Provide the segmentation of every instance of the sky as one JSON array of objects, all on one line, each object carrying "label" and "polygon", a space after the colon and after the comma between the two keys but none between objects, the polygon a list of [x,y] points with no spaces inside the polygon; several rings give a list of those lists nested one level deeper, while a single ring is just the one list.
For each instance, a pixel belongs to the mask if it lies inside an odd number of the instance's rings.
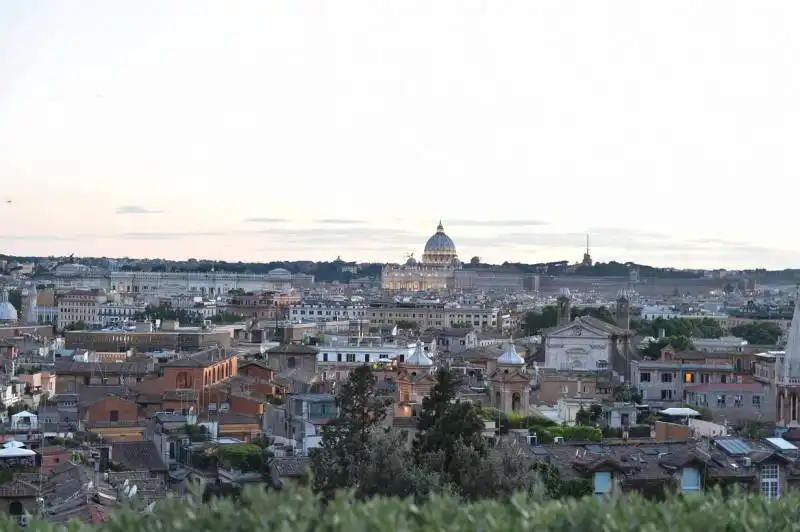
[{"label": "sky", "polygon": [[800,267],[800,250],[786,234],[796,225],[800,142],[800,1],[710,0],[451,0],[237,0],[228,2],[195,0],[3,0],[0,13],[0,253],[24,255],[87,255],[260,261],[310,259],[400,262],[412,251],[418,258],[441,218],[463,261],[475,256],[492,263],[580,260],[589,233],[592,258],[688,268]]}]

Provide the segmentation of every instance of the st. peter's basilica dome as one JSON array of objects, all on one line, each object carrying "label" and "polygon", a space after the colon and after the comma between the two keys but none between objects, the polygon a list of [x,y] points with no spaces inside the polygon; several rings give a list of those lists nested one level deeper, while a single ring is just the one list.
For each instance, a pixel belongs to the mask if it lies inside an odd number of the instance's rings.
[{"label": "st. peter's basilica dome", "polygon": [[458,259],[455,245],[451,238],[445,234],[441,220],[435,234],[429,238],[425,246],[422,262],[425,264],[450,265],[453,261]]}]

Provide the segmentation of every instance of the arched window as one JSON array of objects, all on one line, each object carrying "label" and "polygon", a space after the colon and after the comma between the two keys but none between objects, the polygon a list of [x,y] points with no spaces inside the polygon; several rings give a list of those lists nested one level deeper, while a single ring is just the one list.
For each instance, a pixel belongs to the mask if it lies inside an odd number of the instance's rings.
[{"label": "arched window", "polygon": [[512,394],[512,410],[515,412],[519,411],[521,407],[521,400],[520,395],[517,391]]}]

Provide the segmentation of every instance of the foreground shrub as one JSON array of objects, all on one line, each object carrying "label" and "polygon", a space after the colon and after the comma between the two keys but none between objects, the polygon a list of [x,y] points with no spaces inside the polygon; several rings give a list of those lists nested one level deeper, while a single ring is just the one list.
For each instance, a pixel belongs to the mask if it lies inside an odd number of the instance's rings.
[{"label": "foreground shrub", "polygon": [[[674,497],[663,503],[651,503],[634,496],[621,500],[609,500],[590,498],[542,501],[530,496],[514,496],[509,503],[487,502],[464,504],[453,498],[435,496],[420,506],[401,499],[373,499],[362,503],[341,495],[326,506],[322,504],[305,488],[288,488],[278,492],[266,492],[258,488],[248,488],[238,502],[227,499],[212,500],[204,505],[195,495],[184,500],[170,499],[158,503],[151,514],[122,510],[116,513],[103,526],[75,525],[72,530],[103,530],[123,532],[185,531],[200,532],[275,530],[296,532],[311,531],[344,532],[377,531],[498,531],[555,531],[572,532],[576,530],[628,531],[702,531],[760,530],[772,532],[796,530],[800,515],[799,498],[791,497],[767,503],[756,497],[735,497],[726,499],[713,495]],[[65,529],[30,520],[28,529],[43,531]],[[8,521],[3,524],[3,530],[19,530],[18,525]]]}]

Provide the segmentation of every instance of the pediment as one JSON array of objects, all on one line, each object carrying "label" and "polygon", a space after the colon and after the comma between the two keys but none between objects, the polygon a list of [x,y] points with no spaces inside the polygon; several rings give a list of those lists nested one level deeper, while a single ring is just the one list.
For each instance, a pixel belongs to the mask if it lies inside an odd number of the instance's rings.
[{"label": "pediment", "polygon": [[576,338],[585,337],[598,338],[596,337],[606,338],[610,338],[611,334],[607,332],[579,320],[577,320],[550,330],[546,336],[551,338],[554,337],[572,337]]}]

